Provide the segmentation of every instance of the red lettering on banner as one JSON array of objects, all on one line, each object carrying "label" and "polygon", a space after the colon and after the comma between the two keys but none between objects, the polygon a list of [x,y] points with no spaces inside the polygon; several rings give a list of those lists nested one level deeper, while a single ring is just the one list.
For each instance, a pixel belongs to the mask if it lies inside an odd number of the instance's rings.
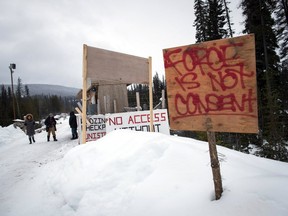
[{"label": "red lettering on banner", "polygon": [[[149,123],[150,121],[150,114],[140,114],[142,115],[135,114],[137,115],[133,115],[129,116],[128,120],[128,124],[138,124]],[[165,113],[154,113],[154,122],[166,121],[166,117]]]},{"label": "red lettering on banner", "polygon": [[106,132],[93,132],[95,133],[90,133],[86,135],[86,140],[89,141],[93,141],[94,139],[94,141],[100,138],[105,136],[106,134]]},{"label": "red lettering on banner", "polygon": [[132,116],[129,116],[128,123],[129,124],[134,124],[134,122]]},{"label": "red lettering on banner", "polygon": [[108,118],[108,120],[107,120],[110,126],[111,125],[122,125],[123,123],[122,117],[115,117],[112,119],[113,118]]}]

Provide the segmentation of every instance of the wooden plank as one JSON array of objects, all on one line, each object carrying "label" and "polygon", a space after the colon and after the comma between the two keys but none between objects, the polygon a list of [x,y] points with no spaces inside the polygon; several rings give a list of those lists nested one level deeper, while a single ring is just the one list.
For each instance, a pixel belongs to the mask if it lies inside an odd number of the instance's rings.
[{"label": "wooden plank", "polygon": [[152,57],[149,57],[149,97],[150,113],[150,132],[154,132],[154,123],[153,106],[153,85],[152,68]]},{"label": "wooden plank", "polygon": [[255,49],[254,34],[232,38],[217,40],[191,45],[165,49],[163,51],[167,85],[168,103],[171,129],[180,130],[211,131],[224,132],[254,133],[258,133],[257,89],[256,80],[256,72]]},{"label": "wooden plank", "polygon": [[103,80],[107,84],[118,84],[123,83],[125,84],[138,83],[149,84],[149,78],[148,59],[136,56],[116,52],[88,46],[87,71],[87,77],[91,78],[92,82],[100,84]]},{"label": "wooden plank", "polygon": [[[111,85],[99,85],[98,88],[98,97],[100,100],[100,109],[102,114],[108,113],[119,112],[123,112],[125,107],[129,106],[128,105],[128,95],[127,88],[126,84],[115,84]],[[108,104],[110,103],[112,105],[114,100],[117,100],[117,109],[115,112],[112,106],[109,108]],[[104,97],[105,95],[105,99],[104,101]]]},{"label": "wooden plank", "polygon": [[83,82],[82,99],[82,144],[85,144],[86,142],[86,125],[87,121],[86,117],[87,109],[87,45],[84,44],[83,47]]},{"label": "wooden plank", "polygon": [[141,106],[140,103],[140,96],[139,92],[136,92],[136,105],[137,111],[140,111]]}]

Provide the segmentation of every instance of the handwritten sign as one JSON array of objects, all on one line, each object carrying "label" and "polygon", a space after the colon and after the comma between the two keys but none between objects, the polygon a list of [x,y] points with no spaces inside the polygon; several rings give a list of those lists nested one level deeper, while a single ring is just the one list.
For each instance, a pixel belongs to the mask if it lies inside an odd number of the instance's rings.
[{"label": "handwritten sign", "polygon": [[231,38],[211,41],[197,44],[166,49],[163,50],[164,61],[167,85],[170,125],[171,129],[180,130],[212,131],[225,132],[254,133],[258,133],[257,89],[256,80],[255,45],[254,34]]},{"label": "handwritten sign", "polygon": [[94,141],[106,135],[106,131],[105,116],[103,115],[90,115],[92,116],[88,116],[88,120],[87,120],[89,123],[86,128],[86,142],[93,141]]},{"label": "handwritten sign", "polygon": [[[105,115],[106,119],[106,129],[107,133],[117,129],[128,129],[138,131],[150,131],[150,111],[140,111],[138,112],[131,112],[123,113],[107,114]],[[159,110],[155,110],[153,111],[154,119],[154,131],[170,135],[170,131],[168,121],[168,117],[167,110],[165,109],[161,109]]]}]

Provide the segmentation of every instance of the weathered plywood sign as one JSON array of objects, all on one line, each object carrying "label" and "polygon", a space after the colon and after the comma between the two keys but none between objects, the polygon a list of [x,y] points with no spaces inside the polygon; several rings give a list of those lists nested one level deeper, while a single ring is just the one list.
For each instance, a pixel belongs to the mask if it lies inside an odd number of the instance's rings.
[{"label": "weathered plywood sign", "polygon": [[254,34],[242,36],[233,38],[217,40],[191,45],[165,49],[163,51],[166,76],[170,123],[171,129],[180,130],[212,131],[221,132],[258,133],[257,94],[255,52]]},{"label": "weathered plywood sign", "polygon": [[115,84],[126,83],[124,84],[138,83],[149,84],[149,63],[147,58],[144,58],[117,52],[111,51],[93,47],[87,46],[87,77],[92,79],[91,80],[95,83]]}]

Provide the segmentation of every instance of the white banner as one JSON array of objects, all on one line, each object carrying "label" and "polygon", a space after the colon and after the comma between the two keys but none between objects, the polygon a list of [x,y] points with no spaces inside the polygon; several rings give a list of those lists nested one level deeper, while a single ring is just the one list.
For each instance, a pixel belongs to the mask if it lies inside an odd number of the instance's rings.
[{"label": "white banner", "polygon": [[[137,112],[130,112],[120,113],[101,115],[93,115],[87,116],[86,137],[86,142],[94,141],[104,136],[108,133],[114,130],[121,129],[128,129],[138,131],[145,131],[150,132],[150,111],[139,111]],[[167,109],[153,110],[154,120],[154,131],[169,135],[170,135],[170,130],[168,120]]]},{"label": "white banner", "polygon": [[89,122],[86,127],[86,142],[93,141],[94,141],[106,135],[106,129],[105,120],[105,116],[103,115],[93,115],[91,116],[87,116],[87,122]]},{"label": "white banner", "polygon": [[[150,111],[140,111],[136,112],[127,112],[123,113],[107,114],[105,115],[106,121],[106,132],[108,133],[114,130],[119,129],[128,129],[138,131],[150,131]],[[153,110],[154,119],[154,131],[170,135],[169,125],[168,120],[167,109],[161,109],[157,110]]]}]

